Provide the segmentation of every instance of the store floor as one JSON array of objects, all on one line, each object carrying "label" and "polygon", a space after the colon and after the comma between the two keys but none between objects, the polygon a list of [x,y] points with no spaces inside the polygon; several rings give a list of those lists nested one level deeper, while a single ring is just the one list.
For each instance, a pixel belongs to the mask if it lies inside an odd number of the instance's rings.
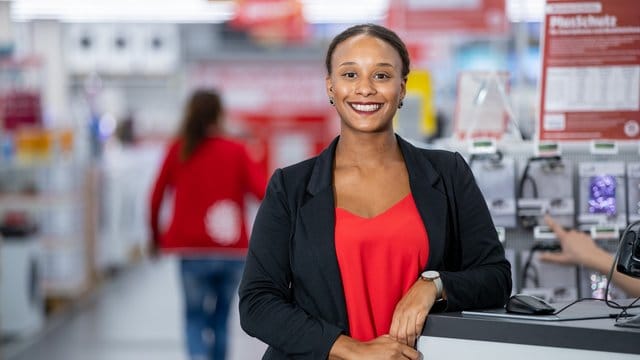
[{"label": "store floor", "polygon": [[[166,360],[187,360],[182,341],[181,295],[178,288],[177,263],[174,259],[166,258],[156,262],[147,262],[128,269],[108,284],[102,287],[86,304],[82,304],[70,316],[63,316],[47,324],[45,331],[32,339],[18,343],[11,343],[2,350],[4,360],[138,360],[143,359]],[[240,330],[236,297],[230,324],[231,337],[228,358],[234,360],[259,359],[267,346]]]}]

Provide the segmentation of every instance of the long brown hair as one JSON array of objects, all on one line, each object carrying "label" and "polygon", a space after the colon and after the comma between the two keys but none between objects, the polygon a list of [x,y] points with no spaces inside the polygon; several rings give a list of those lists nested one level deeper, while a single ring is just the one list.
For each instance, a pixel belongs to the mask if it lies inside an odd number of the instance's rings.
[{"label": "long brown hair", "polygon": [[183,145],[181,151],[181,159],[186,160],[193,154],[196,149],[208,135],[212,129],[217,127],[211,125],[219,125],[222,115],[222,106],[220,97],[216,91],[212,89],[199,89],[193,92],[187,103],[179,133],[179,137],[183,140]]}]

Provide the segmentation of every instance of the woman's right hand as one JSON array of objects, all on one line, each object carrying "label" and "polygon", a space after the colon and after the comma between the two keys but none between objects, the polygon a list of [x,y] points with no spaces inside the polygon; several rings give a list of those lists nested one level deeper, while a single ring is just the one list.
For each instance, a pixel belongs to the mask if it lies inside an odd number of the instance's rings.
[{"label": "woman's right hand", "polygon": [[342,334],[336,341],[330,352],[329,359],[334,360],[361,359],[374,359],[387,360],[392,359],[405,360],[409,359],[413,360],[417,360],[421,358],[420,353],[416,350],[409,346],[401,343],[393,339],[387,334],[366,342],[360,342]]}]

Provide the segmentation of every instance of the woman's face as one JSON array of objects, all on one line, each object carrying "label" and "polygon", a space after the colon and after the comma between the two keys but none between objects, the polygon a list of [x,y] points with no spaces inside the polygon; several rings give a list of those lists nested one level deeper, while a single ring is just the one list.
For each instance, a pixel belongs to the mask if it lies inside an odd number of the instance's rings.
[{"label": "woman's face", "polygon": [[404,98],[406,81],[402,76],[402,64],[400,56],[393,46],[382,40],[365,34],[361,34],[350,38],[337,45],[331,59],[331,74],[327,76],[326,85],[328,96],[334,100],[336,109],[342,120],[342,131],[349,130],[359,132],[378,132],[392,130],[392,120],[400,101]]}]

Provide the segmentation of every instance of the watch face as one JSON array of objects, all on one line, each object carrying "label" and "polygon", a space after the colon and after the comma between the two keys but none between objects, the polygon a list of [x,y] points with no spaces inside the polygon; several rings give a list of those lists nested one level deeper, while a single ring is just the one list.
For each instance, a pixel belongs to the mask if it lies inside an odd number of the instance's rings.
[{"label": "watch face", "polygon": [[436,271],[426,271],[422,273],[422,277],[426,279],[431,280],[438,278],[439,278],[439,273]]}]

